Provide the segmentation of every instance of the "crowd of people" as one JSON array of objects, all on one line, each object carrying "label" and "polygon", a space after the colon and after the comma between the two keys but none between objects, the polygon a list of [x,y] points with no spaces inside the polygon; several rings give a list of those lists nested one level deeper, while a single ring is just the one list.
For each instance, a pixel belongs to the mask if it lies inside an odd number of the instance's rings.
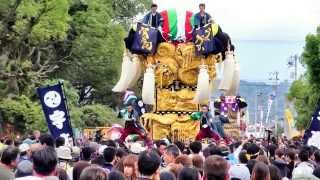
[{"label": "crowd of people", "polygon": [[80,145],[71,146],[62,138],[54,139],[52,136],[35,131],[33,135],[21,141],[7,138],[1,139],[0,150],[1,155],[0,172],[0,180],[7,180],[15,179],[20,180],[36,180],[45,179],[74,180],[121,180],[125,179],[132,180],[145,180],[149,179],[156,180],[245,180],[278,180],[285,179],[304,180],[320,178],[320,150],[314,147],[305,146],[297,140],[278,139],[274,138],[268,141],[264,139],[258,140],[253,137],[238,139],[228,146],[224,141],[207,143],[199,141],[185,142],[171,142],[167,139],[155,141],[152,147],[146,146],[141,141],[128,142],[123,146],[115,140],[103,140],[99,143],[88,139]]}]

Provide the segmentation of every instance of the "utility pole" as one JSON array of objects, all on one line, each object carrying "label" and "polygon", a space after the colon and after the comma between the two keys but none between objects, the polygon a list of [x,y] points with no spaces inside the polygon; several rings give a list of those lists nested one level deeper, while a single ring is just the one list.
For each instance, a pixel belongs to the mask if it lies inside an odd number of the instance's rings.
[{"label": "utility pole", "polygon": [[275,131],[277,131],[277,117],[278,119],[277,115],[278,101],[277,99],[279,98],[277,98],[278,94],[277,95],[278,83],[279,79],[280,81],[279,76],[279,72],[277,71],[273,71],[275,72],[272,72],[269,74],[270,76],[269,80],[272,81],[273,81],[273,90],[274,90],[273,94],[275,97],[274,96],[275,108]]},{"label": "utility pole", "polygon": [[288,68],[294,68],[294,75],[293,73],[294,77],[293,76],[294,80],[297,80],[298,76],[298,61],[300,58],[296,53],[295,55],[291,55],[288,59],[288,60],[287,64]]}]

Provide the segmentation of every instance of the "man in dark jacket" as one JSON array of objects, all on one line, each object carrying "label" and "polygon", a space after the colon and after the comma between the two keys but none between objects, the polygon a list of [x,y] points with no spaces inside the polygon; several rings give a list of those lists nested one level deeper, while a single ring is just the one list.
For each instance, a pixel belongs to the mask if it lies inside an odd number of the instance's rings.
[{"label": "man in dark jacket", "polygon": [[162,22],[163,20],[160,13],[157,12],[157,4],[152,4],[151,7],[151,11],[147,14],[145,16],[142,23],[147,24],[155,28],[157,28],[162,25]]},{"label": "man in dark jacket", "polygon": [[211,22],[212,22],[211,16],[207,13],[205,11],[205,4],[201,3],[199,6],[200,12],[199,11],[196,15],[195,13],[195,20],[194,18],[195,24],[195,28],[202,27]]},{"label": "man in dark jacket", "polygon": [[275,152],[275,159],[276,160],[272,161],[272,164],[276,166],[280,170],[282,178],[287,177],[288,177],[289,171],[288,165],[286,161],[284,160],[285,156],[285,154],[284,149],[278,148]]}]

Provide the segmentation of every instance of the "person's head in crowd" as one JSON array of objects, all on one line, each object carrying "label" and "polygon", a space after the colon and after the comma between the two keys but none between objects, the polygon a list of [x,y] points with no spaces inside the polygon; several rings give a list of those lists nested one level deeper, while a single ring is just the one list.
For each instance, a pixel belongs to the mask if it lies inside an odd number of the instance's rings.
[{"label": "person's head in crowd", "polygon": [[286,152],[286,158],[289,163],[292,162],[294,162],[296,159],[296,154],[294,150],[292,149],[288,149]]},{"label": "person's head in crowd", "polygon": [[164,154],[167,146],[167,143],[163,140],[161,140],[156,143],[157,147],[157,149],[158,149],[161,156]]},{"label": "person's head in crowd", "polygon": [[151,11],[152,13],[156,13],[157,11],[158,5],[154,3],[151,5]]},{"label": "person's head in crowd", "polygon": [[270,180],[270,174],[268,165],[265,164],[261,162],[257,162],[254,167],[253,170],[251,179],[254,180]]},{"label": "person's head in crowd", "polygon": [[205,10],[205,4],[204,3],[200,3],[199,6],[200,12],[204,12]]},{"label": "person's head in crowd", "polygon": [[161,160],[161,159],[157,153],[152,151],[145,151],[141,153],[140,154],[138,158],[138,169],[141,176],[146,177],[152,179],[158,179],[159,177],[159,171]]},{"label": "person's head in crowd", "polygon": [[22,141],[19,139],[15,139],[13,145],[17,147],[22,144]]},{"label": "person's head in crowd", "polygon": [[113,169],[117,170],[121,172],[124,172],[124,167],[123,162],[125,158],[125,157],[121,158],[113,167]]},{"label": "person's head in crowd", "polygon": [[206,105],[202,105],[201,108],[201,112],[203,113],[207,113],[209,111],[209,107]]},{"label": "person's head in crowd", "polygon": [[100,166],[104,166],[105,164],[104,156],[102,155],[100,155],[91,160],[91,164],[99,165]]},{"label": "person's head in crowd", "polygon": [[115,159],[116,151],[117,150],[113,147],[108,147],[104,149],[103,153],[103,157],[106,163],[108,163],[113,164]]},{"label": "person's head in crowd", "polygon": [[229,178],[228,172],[229,170],[229,165],[227,161],[228,160],[226,160],[220,156],[216,155],[212,155],[214,156],[210,156],[205,160],[204,165],[204,180],[224,180]]},{"label": "person's head in crowd", "polygon": [[248,160],[247,165],[247,166],[249,170],[250,174],[252,174],[253,170],[254,167],[257,161],[254,159],[252,160]]},{"label": "person's head in crowd", "polygon": [[76,146],[72,146],[71,149],[72,154],[73,162],[76,162],[80,160],[81,151],[80,147]]},{"label": "person's head in crowd", "polygon": [[194,141],[190,143],[190,149],[193,154],[199,154],[201,152],[202,148],[202,143],[199,141]]},{"label": "person's head in crowd", "polygon": [[194,167],[198,170],[201,175],[203,175],[203,170],[204,158],[200,155],[193,155],[192,158],[192,163]]},{"label": "person's head in crowd", "polygon": [[210,157],[210,147],[205,147],[202,152],[204,157],[207,158],[209,155]]},{"label": "person's head in crowd", "polygon": [[137,165],[138,159],[138,157],[139,156],[131,154],[133,155],[129,155],[125,157],[124,156],[123,162],[124,170],[123,170],[125,177],[130,177],[137,178],[138,174],[138,163]]},{"label": "person's head in crowd", "polygon": [[34,132],[33,130],[33,136],[36,141],[38,141],[41,135],[40,131],[39,130],[35,130]]},{"label": "person's head in crowd", "polygon": [[223,156],[221,149],[221,148],[215,145],[211,144],[210,146],[209,144],[209,155],[216,155]]},{"label": "person's head in crowd", "polygon": [[69,180],[68,174],[67,174],[66,170],[61,168],[57,168],[56,171],[56,175],[59,179],[60,180]]},{"label": "person's head in crowd", "polygon": [[57,137],[59,138],[56,138],[55,143],[55,147],[58,148],[61,146],[64,146],[65,144],[65,138],[61,137]]},{"label": "person's head in crowd", "polygon": [[165,168],[174,174],[177,179],[178,175],[181,171],[183,169],[183,165],[179,164],[172,163],[170,164]]},{"label": "person's head in crowd", "polygon": [[167,165],[171,163],[174,163],[177,156],[178,157],[180,153],[180,152],[179,148],[175,145],[169,145],[166,149],[165,153],[164,154],[164,161],[166,164]]},{"label": "person's head in crowd", "polygon": [[83,147],[81,153],[81,159],[85,161],[90,161],[91,159],[92,154],[93,152],[92,148],[91,148],[87,146],[88,147]]},{"label": "person's head in crowd", "polygon": [[117,148],[117,146],[116,142],[110,139],[109,140],[103,141],[100,143],[103,145],[107,145],[105,146]]},{"label": "person's head in crowd", "polygon": [[256,159],[259,154],[260,150],[260,148],[257,144],[253,143],[249,143],[251,144],[248,144],[247,149],[247,153],[249,157],[249,159]]},{"label": "person's head in crowd", "polygon": [[309,160],[315,161],[313,160],[315,160],[314,153],[318,150],[317,147],[313,146],[307,146],[309,147],[308,151],[309,149]]},{"label": "person's head in crowd", "polygon": [[4,143],[4,144],[8,146],[12,146],[14,143],[15,142],[11,139],[6,139]]},{"label": "person's head in crowd", "polygon": [[313,174],[315,176],[318,178],[320,178],[320,167],[316,167],[318,168],[314,169]]},{"label": "person's head in crowd", "polygon": [[318,151],[315,151],[314,155],[315,161],[317,164],[320,164],[320,150],[316,150]]},{"label": "person's head in crowd", "polygon": [[42,146],[47,146],[54,147],[54,139],[48,134],[45,134],[41,135],[39,139]]},{"label": "person's head in crowd", "polygon": [[278,160],[284,160],[285,158],[285,150],[282,148],[278,148],[277,150],[276,148],[275,154],[275,158]]},{"label": "person's head in crowd", "polygon": [[175,163],[178,164],[180,164],[184,166],[185,167],[191,167],[192,165],[192,160],[188,155],[182,154],[180,155],[175,159]]},{"label": "person's head in crowd", "polygon": [[180,152],[183,152],[185,148],[185,144],[183,142],[179,141],[175,141],[174,144],[179,148]]},{"label": "person's head in crowd", "polygon": [[119,171],[115,170],[111,171],[108,175],[108,180],[125,180],[125,178],[123,174]]},{"label": "person's head in crowd", "polygon": [[33,172],[33,166],[32,162],[27,160],[22,160],[24,161],[19,162],[16,169],[15,176],[16,178],[28,176],[32,176]]},{"label": "person's head in crowd", "polygon": [[270,176],[270,180],[282,180],[282,176],[280,170],[274,165],[269,165],[268,168],[269,166]]},{"label": "person's head in crowd", "polygon": [[17,158],[19,153],[19,149],[13,146],[9,146],[2,152],[1,159],[1,163],[7,167],[11,169],[17,168],[16,167],[18,162]]},{"label": "person's head in crowd", "polygon": [[248,161],[247,154],[246,150],[242,150],[239,154],[239,157],[238,158],[240,163],[245,164],[247,164]]},{"label": "person's head in crowd", "polygon": [[71,150],[69,147],[63,146],[58,147],[60,148],[56,148],[56,152],[59,160],[66,161],[70,161],[72,159],[72,155]]},{"label": "person's head in crowd", "polygon": [[261,162],[267,165],[271,164],[269,162],[269,161],[268,157],[264,155],[258,155],[256,159],[258,161],[256,162]]},{"label": "person's head in crowd", "polygon": [[108,176],[105,170],[102,168],[98,166],[94,165],[87,167],[82,171],[82,172],[80,176],[79,180],[107,180],[108,178]]},{"label": "person's head in crowd", "polygon": [[72,173],[72,179],[75,180],[79,180],[80,176],[82,172],[86,167],[90,166],[90,163],[85,161],[81,161],[77,162],[75,165],[74,163],[74,167]]},{"label": "person's head in crowd", "polygon": [[34,173],[38,176],[50,176],[55,175],[56,171],[56,167],[58,162],[57,157],[57,155],[54,148],[50,147],[44,147],[40,149],[32,154],[33,165]]},{"label": "person's head in crowd", "polygon": [[309,152],[307,148],[308,147],[305,147],[301,148],[301,149],[298,154],[299,160],[302,162],[307,162],[309,159]]},{"label": "person's head in crowd", "polygon": [[200,180],[200,175],[198,171],[197,170],[197,169],[190,167],[184,167],[178,175],[178,180]]},{"label": "person's head in crowd", "polygon": [[162,171],[160,174],[160,180],[176,180],[176,177],[172,172],[168,171]]},{"label": "person's head in crowd", "polygon": [[19,144],[20,159],[30,159],[31,155],[31,152],[30,145],[23,143],[20,145]]}]

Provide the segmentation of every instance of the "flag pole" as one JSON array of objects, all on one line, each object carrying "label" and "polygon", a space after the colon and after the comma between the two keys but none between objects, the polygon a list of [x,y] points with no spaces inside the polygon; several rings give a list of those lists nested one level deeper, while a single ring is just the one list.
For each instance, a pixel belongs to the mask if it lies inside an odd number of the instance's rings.
[{"label": "flag pole", "polygon": [[72,134],[71,134],[73,142],[74,147],[75,146],[75,142],[73,130],[71,121],[71,117],[69,112],[68,99],[67,101],[64,85],[63,80],[59,80],[58,83],[60,85],[61,85],[63,93],[63,100],[64,100],[67,112],[67,116],[69,120],[69,126],[70,126],[72,130]]}]

